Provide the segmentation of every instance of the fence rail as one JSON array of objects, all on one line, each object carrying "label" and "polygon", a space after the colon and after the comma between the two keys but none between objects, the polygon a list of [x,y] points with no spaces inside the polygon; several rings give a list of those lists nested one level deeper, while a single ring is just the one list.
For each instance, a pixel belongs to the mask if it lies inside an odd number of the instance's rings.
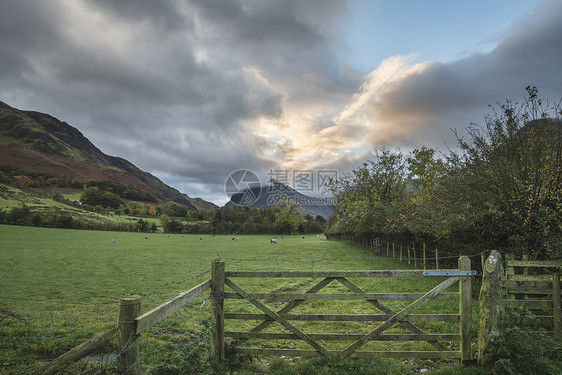
[{"label": "fence rail", "polygon": [[560,273],[562,269],[562,262],[546,261],[537,261],[519,260],[507,259],[506,265],[501,284],[504,292],[504,306],[517,307],[525,305],[532,310],[538,310],[537,314],[537,318],[545,321],[548,326],[552,327],[553,332],[558,335],[562,333],[562,313],[560,279]]},{"label": "fence rail", "polygon": [[[471,336],[471,284],[470,273],[466,272],[461,276],[448,277],[438,285],[424,293],[367,293],[347,278],[400,277],[431,277],[418,270],[316,271],[225,271],[224,262],[216,261],[213,265],[213,305],[216,324],[213,337],[212,356],[216,358],[222,358],[224,338],[248,339],[248,338],[301,340],[311,346],[313,349],[287,349],[234,347],[236,353],[267,354],[297,356],[310,356],[321,355],[336,359],[340,359],[350,356],[382,356],[398,358],[410,357],[427,358],[455,358],[465,361],[472,361],[472,356],[470,348]],[[280,292],[262,293],[249,293],[236,283],[234,278],[303,278],[322,279],[305,293],[284,293]],[[367,301],[385,314],[291,314],[290,311],[306,301],[314,300]],[[293,321],[383,322],[366,334],[307,333],[293,324]],[[367,343],[373,341],[389,341],[398,339],[412,341],[425,341],[436,347],[436,351],[358,351]],[[415,310],[433,299],[459,299],[459,314],[412,314]],[[421,321],[460,322],[459,334],[428,334],[412,323]],[[259,309],[261,313],[224,312],[224,302],[229,299],[243,299]],[[225,319],[257,320],[262,322],[249,331],[224,331]],[[352,293],[317,293],[332,282],[338,282]],[[381,302],[387,300],[409,300],[414,301],[400,311],[393,310]],[[335,341],[355,341],[342,350],[328,350],[321,341]],[[261,302],[263,299],[288,302],[278,311],[274,311]],[[451,273],[470,270],[470,258],[463,257],[458,260],[459,268],[451,270]],[[411,332],[407,334],[383,333],[397,323]],[[448,350],[440,341],[444,340],[460,342],[460,351]],[[261,332],[273,323],[277,323],[290,332]],[[459,293],[444,293],[443,291],[459,281]],[[225,292],[225,286],[235,292]],[[443,276],[442,272],[434,275]]]},{"label": "fence rail", "polygon": [[[325,356],[339,360],[348,356],[402,358],[406,357],[458,359],[466,362],[472,360],[471,345],[471,296],[471,260],[467,257],[459,257],[458,268],[438,272],[418,270],[306,271],[226,271],[224,261],[212,262],[211,278],[141,315],[141,296],[122,296],[116,326],[89,339],[79,339],[80,345],[41,367],[34,374],[54,374],[63,366],[87,356],[117,337],[119,351],[115,358],[122,373],[140,374],[142,358],[138,344],[139,338],[155,325],[171,316],[196,298],[210,290],[213,323],[211,341],[211,356],[219,360],[224,358],[225,337],[241,340],[255,339],[268,340],[300,340],[310,345],[313,349],[295,349],[235,347],[235,353],[304,356]],[[524,303],[531,309],[544,309],[551,312],[541,318],[552,322],[554,334],[562,334],[560,274],[562,263],[507,260],[505,273],[499,276],[498,289],[504,297],[503,306],[518,306]],[[370,293],[360,288],[351,278],[383,278],[402,277],[425,278],[445,275],[448,271],[450,275],[440,279],[441,283],[426,292]],[[248,292],[237,283],[237,278],[314,278],[316,283],[304,292]],[[294,313],[293,309],[308,301],[365,301],[378,310],[375,314],[334,314]],[[293,324],[299,322],[381,322],[368,333],[305,332]],[[359,350],[370,341],[412,341],[429,343],[436,350],[414,351]],[[459,300],[458,314],[419,314],[414,311],[431,300]],[[419,322],[433,322],[438,321],[459,324],[459,333],[427,333],[415,324]],[[225,311],[225,300],[244,300],[259,309],[260,313]],[[225,330],[225,320],[260,321],[250,331]],[[332,282],[347,287],[347,293],[320,293]],[[328,350],[322,342],[346,342],[344,350]],[[406,307],[399,309],[389,307],[385,301],[412,301]],[[277,312],[263,304],[263,300],[286,303]],[[269,332],[264,329],[276,323],[285,328],[286,332]],[[384,332],[397,324],[405,329],[406,333]],[[460,350],[451,350],[442,342],[458,342]],[[459,292],[445,292],[446,288],[458,282]],[[480,305],[480,317],[487,314]],[[396,258],[405,252],[398,253],[393,245]],[[549,271],[547,275],[536,270]],[[387,243],[389,253],[392,247]]]}]

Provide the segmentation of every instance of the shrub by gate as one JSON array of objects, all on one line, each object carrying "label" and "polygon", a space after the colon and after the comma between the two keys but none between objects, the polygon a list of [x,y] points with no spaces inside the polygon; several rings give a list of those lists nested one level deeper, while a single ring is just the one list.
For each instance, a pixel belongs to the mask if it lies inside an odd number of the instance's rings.
[{"label": "shrub by gate", "polygon": [[[318,271],[225,271],[224,262],[214,261],[212,268],[211,297],[215,323],[211,342],[213,358],[221,359],[224,355],[225,336],[240,340],[255,339],[275,340],[279,339],[302,340],[313,349],[289,349],[234,346],[234,352],[244,354],[303,356],[323,355],[335,359],[341,359],[351,356],[363,357],[426,358],[440,358],[459,359],[464,362],[472,361],[471,344],[472,318],[471,303],[472,296],[471,277],[476,272],[471,270],[470,258],[462,256],[458,262],[458,269],[425,271],[419,270]],[[444,277],[448,277],[426,293],[368,293],[352,282],[349,278],[414,277]],[[237,278],[308,278],[321,280],[304,293],[250,293],[240,286]],[[308,301],[321,300],[366,301],[383,314],[291,314],[291,310]],[[367,333],[362,334],[320,333],[309,333],[298,327],[293,321],[336,321],[359,322],[383,322]],[[369,341],[425,341],[432,345],[436,350],[422,351],[359,351]],[[413,314],[417,309],[433,299],[459,300],[458,314]],[[460,322],[458,334],[426,332],[414,324],[421,321],[431,321]],[[225,300],[243,299],[258,309],[261,313],[229,312],[224,309]],[[225,319],[252,320],[261,322],[248,331],[225,331]],[[350,293],[317,293],[335,281],[348,289]],[[353,342],[342,350],[329,350],[322,342],[332,340]],[[400,310],[391,308],[381,301],[409,300],[414,301]],[[276,312],[260,300],[279,301],[290,301]],[[390,328],[398,324],[409,332],[404,334],[384,333]],[[285,328],[286,332],[263,332],[266,328],[275,323]],[[448,350],[443,342],[460,342],[460,350]],[[459,292],[443,292],[458,281]],[[225,286],[231,290],[225,292]]]}]

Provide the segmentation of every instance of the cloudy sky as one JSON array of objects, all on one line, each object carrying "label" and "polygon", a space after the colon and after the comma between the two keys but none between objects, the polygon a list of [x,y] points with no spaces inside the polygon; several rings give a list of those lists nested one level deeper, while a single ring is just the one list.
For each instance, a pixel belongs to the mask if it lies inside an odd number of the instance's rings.
[{"label": "cloudy sky", "polygon": [[337,169],[340,174],[361,164],[364,156],[377,147],[398,147],[404,151],[424,145],[442,150],[455,143],[451,128],[463,130],[472,122],[481,124],[490,104],[507,100],[523,101],[526,85],[537,85],[542,96],[555,100],[562,98],[562,1],[502,0],[455,1],[353,0],[163,0],[159,1],[61,0],[40,1],[22,0],[0,2],[0,100],[14,107],[45,112],[74,125],[106,154],[123,157],[183,192],[222,204],[228,200],[223,187],[228,174],[238,169],[251,169],[265,182],[270,170]]}]

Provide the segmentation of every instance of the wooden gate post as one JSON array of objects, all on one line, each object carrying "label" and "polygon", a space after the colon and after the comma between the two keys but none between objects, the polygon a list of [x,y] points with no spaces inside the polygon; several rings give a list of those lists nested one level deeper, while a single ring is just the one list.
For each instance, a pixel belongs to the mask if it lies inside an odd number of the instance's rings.
[{"label": "wooden gate post", "polygon": [[212,264],[211,277],[211,303],[213,320],[213,327],[211,337],[211,360],[216,360],[220,362],[224,359],[224,292],[225,270],[225,262],[216,259]]},{"label": "wooden gate post", "polygon": [[502,263],[501,254],[493,249],[483,266],[483,276],[479,299],[478,349],[478,363],[481,365],[488,365],[494,360],[490,355],[489,350],[494,341],[500,333],[500,325],[503,306],[502,303],[502,288],[501,284],[502,274]]},{"label": "wooden gate post", "polygon": [[141,311],[141,301],[142,297],[138,295],[122,296],[120,300],[120,308],[118,326],[118,339],[121,350],[121,354],[119,357],[119,362],[120,374],[132,374],[141,375],[140,348],[137,339],[138,337],[135,333],[135,327],[134,322],[135,318],[139,316]]},{"label": "wooden gate post", "polygon": [[560,271],[558,271],[553,274],[553,281],[552,279],[553,287],[553,307],[554,329],[554,335],[562,335],[562,312],[561,299],[560,292],[561,294],[560,277]]},{"label": "wooden gate post", "polygon": [[[472,330],[472,299],[471,276],[461,276],[459,281],[460,303],[460,327],[461,341],[460,345],[461,355],[461,362],[465,364],[472,362],[471,336]],[[461,256],[458,261],[458,269],[462,271],[471,271],[471,260],[466,256]]]}]

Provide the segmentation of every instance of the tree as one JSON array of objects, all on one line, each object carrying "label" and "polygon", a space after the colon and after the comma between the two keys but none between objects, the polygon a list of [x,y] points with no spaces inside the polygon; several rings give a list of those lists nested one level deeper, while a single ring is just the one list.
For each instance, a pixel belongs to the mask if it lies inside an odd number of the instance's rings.
[{"label": "tree", "polygon": [[167,233],[180,233],[183,231],[184,227],[180,221],[174,219],[170,219],[163,227],[163,231]]},{"label": "tree", "polygon": [[556,256],[562,246],[562,164],[562,136],[560,103],[551,106],[540,99],[536,87],[527,87],[528,98],[521,106],[508,101],[486,117],[485,126],[473,126],[469,128],[468,139],[457,138],[462,152],[450,154],[449,160],[455,168],[455,178],[451,181],[461,193],[455,197],[461,208],[466,207],[472,214],[465,217],[465,224],[481,229],[482,233],[489,233],[496,244],[508,246],[520,254],[530,254],[533,258],[542,259]]},{"label": "tree", "polygon": [[300,225],[306,222],[305,218],[296,210],[296,206],[293,204],[288,204],[284,207],[281,207],[275,217],[275,227],[277,232],[286,234],[296,232]]},{"label": "tree", "polygon": [[392,151],[384,149],[375,151],[367,161],[359,168],[338,181],[333,181],[329,188],[336,199],[335,213],[337,220],[327,229],[329,233],[334,233],[334,229],[344,232],[357,234],[376,233],[389,233],[402,230],[400,218],[400,207],[406,191],[405,173],[406,174],[404,155],[399,151]]},{"label": "tree", "polygon": [[168,215],[166,214],[162,214],[159,219],[160,223],[160,225],[163,227],[161,228],[165,228],[169,220],[170,220]]}]

